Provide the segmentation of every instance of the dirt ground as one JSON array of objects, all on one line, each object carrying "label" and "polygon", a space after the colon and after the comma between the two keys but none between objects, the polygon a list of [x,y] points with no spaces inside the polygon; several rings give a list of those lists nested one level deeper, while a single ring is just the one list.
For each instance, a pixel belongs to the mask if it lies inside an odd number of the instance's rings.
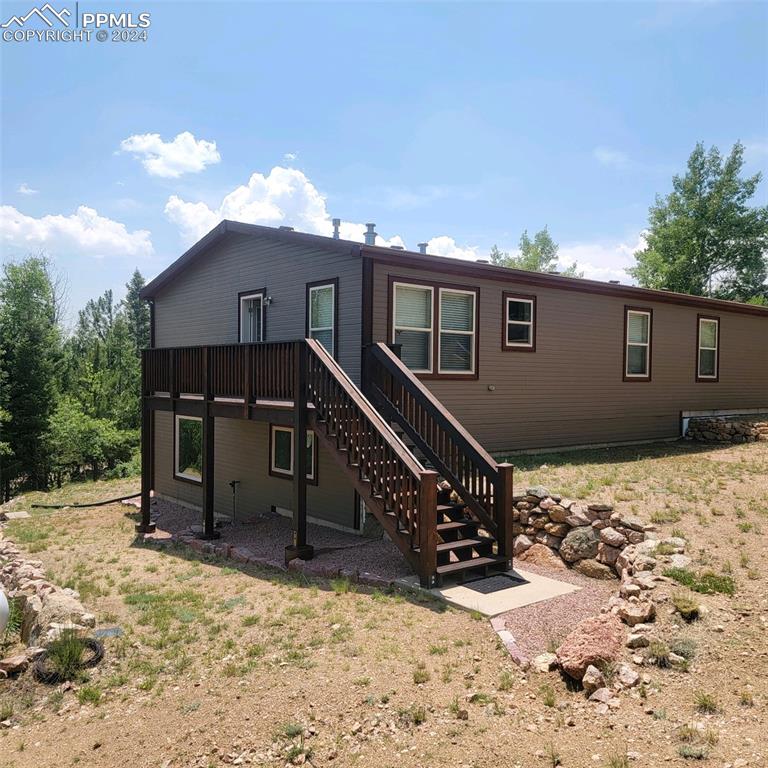
[{"label": "dirt ground", "polygon": [[[43,562],[52,580],[76,588],[101,627],[120,626],[125,635],[107,640],[106,660],[70,690],[44,686],[27,675],[0,684],[0,766],[157,766],[283,765],[407,767],[454,766],[477,768],[676,766],[692,762],[716,767],[768,766],[768,606],[766,548],[768,521],[768,443],[713,449],[677,444],[515,458],[517,489],[538,482],[573,499],[603,500],[656,521],[661,533],[685,536],[694,569],[730,574],[736,582],[735,595],[696,595],[709,612],[699,621],[685,625],[667,604],[662,604],[654,634],[670,642],[684,641],[696,651],[687,671],[643,666],[651,682],[620,696],[620,707],[603,717],[556,673],[521,672],[512,662],[485,619],[431,602],[366,589],[341,581],[316,581],[205,558],[185,548],[141,544],[133,536],[134,516],[121,504],[83,510],[33,511],[33,519],[9,523],[4,534]],[[132,480],[71,487],[46,495],[46,500],[107,498],[137,487]],[[679,754],[697,725],[702,760],[687,760]],[[558,626],[547,626],[547,645],[554,645],[571,627],[567,615]],[[710,712],[696,711],[703,692],[715,699]],[[30,496],[16,508],[29,509]]]}]

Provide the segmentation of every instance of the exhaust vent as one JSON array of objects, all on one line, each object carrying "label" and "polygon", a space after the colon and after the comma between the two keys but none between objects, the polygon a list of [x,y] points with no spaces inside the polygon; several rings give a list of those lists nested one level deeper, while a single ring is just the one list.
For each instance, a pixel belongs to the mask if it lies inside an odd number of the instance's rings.
[{"label": "exhaust vent", "polygon": [[418,245],[419,253],[423,254],[427,254],[427,249],[428,243],[424,242],[420,243],[418,243]]},{"label": "exhaust vent", "polygon": [[332,218],[333,230],[333,239],[340,239],[340,226],[341,220],[338,218]]},{"label": "exhaust vent", "polygon": [[365,245],[375,245],[375,241],[377,234],[375,231],[375,223],[366,223],[367,230],[365,236]]},{"label": "exhaust vent", "polygon": [[280,225],[279,229],[285,231],[294,231],[294,227],[290,226],[283,226],[285,225],[281,226]]}]

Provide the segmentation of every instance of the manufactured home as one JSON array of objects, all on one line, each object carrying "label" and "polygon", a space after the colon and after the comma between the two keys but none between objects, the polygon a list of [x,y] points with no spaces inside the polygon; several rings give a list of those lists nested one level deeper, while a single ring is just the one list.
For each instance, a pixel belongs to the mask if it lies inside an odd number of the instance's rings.
[{"label": "manufactured home", "polygon": [[365,534],[385,529],[425,583],[511,565],[513,468],[493,457],[523,450],[674,439],[690,414],[768,410],[768,308],[452,259],[376,245],[373,224],[362,243],[225,220],[146,286],[143,292],[151,307],[151,345],[143,354],[142,481],[142,531],[150,530],[150,493],[202,510],[204,536],[215,537],[215,516],[231,514],[234,489],[240,522],[276,512],[294,517],[294,538],[285,556],[311,557],[306,520]]}]

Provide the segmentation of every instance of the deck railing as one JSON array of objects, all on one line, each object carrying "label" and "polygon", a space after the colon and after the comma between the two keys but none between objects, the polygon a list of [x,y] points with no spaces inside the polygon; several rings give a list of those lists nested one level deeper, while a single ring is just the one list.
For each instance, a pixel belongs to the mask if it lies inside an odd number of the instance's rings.
[{"label": "deck railing", "polygon": [[385,344],[379,343],[368,347],[369,395],[379,411],[387,418],[398,424],[408,437],[458,493],[471,511],[498,539],[504,549],[511,546],[511,517],[512,465],[497,463],[459,422]]},{"label": "deck railing", "polygon": [[269,343],[220,345],[191,347],[155,348],[143,350],[143,391],[145,395],[168,394],[172,396],[193,395],[214,398],[241,399],[248,403],[258,400],[293,400],[294,341]]}]

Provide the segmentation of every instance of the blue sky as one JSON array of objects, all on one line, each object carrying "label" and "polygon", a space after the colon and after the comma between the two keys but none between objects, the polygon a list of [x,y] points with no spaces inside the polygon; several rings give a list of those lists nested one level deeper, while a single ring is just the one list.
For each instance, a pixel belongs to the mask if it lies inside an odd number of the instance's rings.
[{"label": "blue sky", "polygon": [[[738,139],[746,143],[748,171],[768,170],[768,3],[643,3],[212,3],[81,4],[80,10],[151,12],[147,42],[0,42],[2,98],[1,182],[3,260],[45,249],[69,278],[71,311],[109,287],[119,294],[134,265],[151,278],[222,216],[319,232],[330,231],[330,217],[342,217],[347,235],[360,238],[364,222],[373,221],[387,243],[431,241],[430,251],[467,258],[484,257],[492,244],[514,250],[522,230],[547,227],[561,246],[563,261],[578,260],[589,277],[625,279],[655,194],[666,192],[698,139],[726,150]],[[32,6],[3,2],[2,22]]]}]

